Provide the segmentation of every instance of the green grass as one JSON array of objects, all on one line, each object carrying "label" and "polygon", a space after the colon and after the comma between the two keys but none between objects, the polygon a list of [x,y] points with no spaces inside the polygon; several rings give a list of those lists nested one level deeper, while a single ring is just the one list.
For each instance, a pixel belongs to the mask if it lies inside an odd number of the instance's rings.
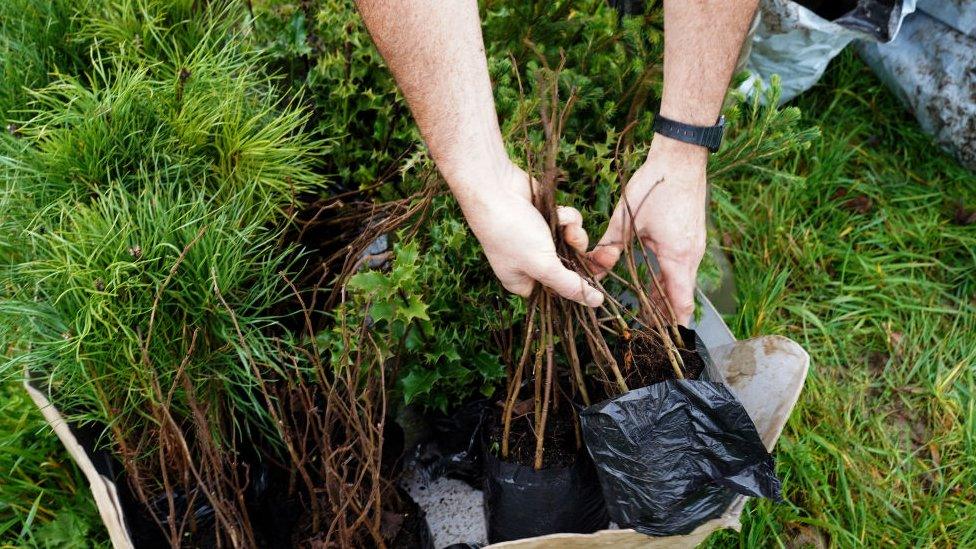
[{"label": "green grass", "polygon": [[[845,55],[832,65],[822,84],[798,101],[807,122],[821,126],[823,137],[809,149],[780,166],[790,177],[743,173],[714,190],[713,215],[734,262],[741,311],[728,321],[738,337],[783,333],[809,350],[813,367],[804,393],[776,452],[788,502],[780,506],[757,501],[748,506],[741,534],[726,531],[711,538],[715,547],[795,547],[822,542],[830,546],[976,546],[976,374],[972,371],[976,356],[976,227],[952,223],[957,199],[976,207],[976,177],[939,151],[867,69],[851,55]],[[25,400],[4,400],[4,418],[24,416],[26,429],[6,418],[0,426],[0,448],[26,449],[21,453],[0,453],[0,479],[16,466],[18,483],[3,482],[0,497],[0,546],[38,543],[20,535],[34,501],[42,496],[32,524],[35,531],[53,519],[94,525],[94,514],[77,473],[70,467],[46,468],[50,459],[66,465],[67,458],[50,439],[38,438],[39,418]],[[855,208],[845,203],[860,196],[870,197],[870,207]]]},{"label": "green grass", "polygon": [[25,392],[17,385],[10,383],[0,388],[0,494],[0,546],[79,547],[97,546],[103,544],[105,536],[84,477],[70,461],[67,454]]},{"label": "green grass", "polygon": [[725,232],[739,290],[740,312],[729,321],[738,338],[780,333],[801,343],[811,354],[811,373],[798,406],[779,445],[778,460],[789,504],[776,506],[765,502],[749,506],[741,536],[727,533],[714,537],[714,546],[793,547],[819,538],[836,547],[869,546],[963,547],[976,545],[976,373],[976,227],[953,223],[956,200],[976,207],[976,177],[939,151],[867,69],[852,55],[845,55],[833,64],[823,82],[798,101],[806,119],[822,127],[822,140],[784,167],[797,178],[786,181],[745,178],[716,189],[713,210],[719,232]]}]

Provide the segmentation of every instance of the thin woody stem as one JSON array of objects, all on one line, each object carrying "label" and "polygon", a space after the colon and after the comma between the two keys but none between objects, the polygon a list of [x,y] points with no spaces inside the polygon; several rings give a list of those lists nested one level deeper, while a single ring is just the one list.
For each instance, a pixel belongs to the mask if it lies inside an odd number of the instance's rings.
[{"label": "thin woody stem", "polygon": [[541,412],[538,422],[536,449],[534,466],[536,470],[540,470],[543,465],[545,435],[552,392],[552,387],[554,372],[553,343],[552,317],[550,307],[552,301],[548,298],[546,310],[551,313],[545,316],[545,329],[543,342],[545,347],[545,379]]},{"label": "thin woody stem", "polygon": [[540,323],[541,337],[536,343],[536,357],[533,370],[534,390],[533,396],[534,408],[534,420],[536,424],[536,435],[538,439],[542,436],[538,431],[538,424],[541,416],[542,402],[542,383],[544,343],[547,336],[545,329],[545,319],[547,312],[545,308],[546,299],[543,303],[542,314],[540,318]]},{"label": "thin woody stem", "polygon": [[[619,389],[623,393],[629,390],[615,358],[607,345],[606,341],[602,337],[598,337],[583,325],[587,332],[592,338],[607,360]],[[595,314],[592,308],[586,307],[586,312],[588,316],[590,323],[595,326],[599,324]]]},{"label": "thin woody stem", "polygon": [[[647,316],[658,332],[662,339],[667,356],[678,379],[683,379],[682,369],[679,363],[683,366],[683,360],[677,350],[664,328],[661,317],[657,310],[651,304],[646,292],[639,292],[637,297],[641,300],[643,308],[647,311]],[[639,280],[636,264],[633,257],[633,251],[625,249],[625,260],[628,269],[633,280]]]},{"label": "thin woody stem", "polygon": [[508,387],[503,415],[503,434],[501,444],[502,459],[507,459],[509,454],[509,442],[513,410],[517,399],[522,380],[524,369],[528,359],[533,336],[535,319],[537,308],[537,294],[530,299],[528,317],[526,323],[526,336],[520,359]]},{"label": "thin woody stem", "polygon": [[571,368],[575,378],[577,387],[579,389],[581,398],[587,407],[591,404],[587,389],[586,388],[580,361],[576,348],[575,331],[574,333],[572,318],[569,314],[564,314],[565,326],[564,331],[568,337],[564,343]]},{"label": "thin woody stem", "polygon": [[[648,270],[648,274],[654,286],[655,290],[663,302],[670,320],[669,325],[678,343],[683,347],[685,346],[677,326],[677,318],[666,293],[658,280],[650,263],[647,250],[642,240],[636,230],[636,226],[635,213],[632,209],[629,201],[624,193],[624,202],[630,221],[631,230],[636,239],[641,250],[642,260]],[[638,207],[638,211],[657,185],[661,184],[665,179],[662,177],[654,183],[642,199]],[[631,240],[627,239],[628,244],[627,249]],[[635,276],[635,284],[638,279]]]}]

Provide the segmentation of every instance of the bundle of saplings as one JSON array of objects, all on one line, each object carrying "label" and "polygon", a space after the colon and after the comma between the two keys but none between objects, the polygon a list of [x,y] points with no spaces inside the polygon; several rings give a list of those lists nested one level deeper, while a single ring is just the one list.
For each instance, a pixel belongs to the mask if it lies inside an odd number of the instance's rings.
[{"label": "bundle of saplings", "polygon": [[[642,158],[652,137],[651,123],[660,95],[663,54],[663,16],[660,3],[649,3],[643,15],[622,18],[603,0],[518,1],[490,0],[481,3],[483,32],[498,113],[513,159],[526,166],[523,143],[526,117],[538,120],[537,71],[546,63],[556,67],[564,59],[558,82],[562,98],[574,90],[574,105],[558,147],[562,181],[557,190],[557,202],[580,209],[588,234],[602,234],[621,188],[613,153],[622,134],[633,158]],[[268,0],[255,3],[256,34],[263,51],[274,60],[270,67],[313,113],[307,129],[331,145],[324,161],[335,185],[374,201],[404,198],[425,187],[416,166],[431,166],[410,113],[360,19],[353,0]],[[435,197],[425,227],[412,237],[421,255],[409,283],[390,287],[425,307],[426,319],[414,319],[398,355],[401,400],[452,416],[471,401],[496,397],[519,345],[509,345],[526,313],[526,304],[503,290],[496,282],[474,236],[468,230],[455,200],[444,192]],[[766,109],[731,97],[726,110],[728,129],[723,152],[712,157],[709,174],[717,199],[723,199],[722,182],[739,178],[780,177],[775,160],[807,145],[817,131],[799,127],[799,113],[796,108]],[[528,126],[529,137],[538,145],[544,138],[541,126]],[[302,241],[306,246],[320,247],[321,235],[307,232]],[[701,272],[711,274],[717,269],[707,256]],[[304,214],[310,219],[325,214],[318,208]],[[388,324],[380,321],[374,329],[386,331]]]},{"label": "bundle of saplings", "polygon": [[[40,60],[43,75],[23,82],[31,88],[3,105],[11,127],[1,144],[4,298],[0,304],[0,333],[7,358],[0,371],[5,380],[26,374],[64,414],[86,449],[118,486],[130,535],[137,546],[422,546],[429,537],[421,512],[393,483],[394,471],[383,466],[386,395],[394,376],[385,374],[385,356],[375,353],[362,324],[348,325],[340,313],[328,316],[341,338],[305,328],[318,292],[294,282],[307,263],[320,260],[289,241],[302,198],[325,193],[318,160],[328,147],[305,132],[308,113],[291,102],[264,70],[266,59],[245,39],[249,26],[246,3],[226,2],[93,1],[72,4],[53,2],[72,31],[56,37],[60,48],[78,55]],[[378,208],[395,219],[397,203]],[[407,217],[423,201],[404,202]],[[351,243],[348,254],[359,255],[365,247]],[[17,12],[3,24],[18,25]],[[37,14],[25,5],[24,20]]]}]

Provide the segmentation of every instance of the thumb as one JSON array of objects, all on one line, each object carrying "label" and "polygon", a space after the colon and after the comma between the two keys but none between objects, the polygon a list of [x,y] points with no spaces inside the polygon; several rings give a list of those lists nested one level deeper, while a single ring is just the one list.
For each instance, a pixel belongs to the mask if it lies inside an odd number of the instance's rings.
[{"label": "thumb", "polygon": [[590,307],[596,307],[602,304],[604,298],[603,294],[591,286],[578,274],[566,268],[554,254],[550,259],[544,262],[526,274],[557,293],[563,297]]},{"label": "thumb", "polygon": [[606,231],[592,251],[586,255],[595,269],[595,274],[601,275],[612,269],[619,259],[624,246],[629,241],[629,231],[625,231],[625,215],[619,204],[610,218]]}]

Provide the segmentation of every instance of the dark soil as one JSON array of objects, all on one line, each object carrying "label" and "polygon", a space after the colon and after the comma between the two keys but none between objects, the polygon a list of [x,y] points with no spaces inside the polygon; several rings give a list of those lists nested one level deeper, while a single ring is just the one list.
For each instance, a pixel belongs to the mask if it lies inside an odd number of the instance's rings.
[{"label": "dark soil", "polygon": [[[621,366],[629,388],[634,389],[677,378],[672,365],[663,346],[658,337],[651,333],[634,330],[629,341],[617,344],[618,362]],[[681,329],[684,346],[678,349],[683,362],[682,372],[685,379],[699,379],[705,368],[704,362],[694,347],[695,340],[693,331]]]},{"label": "dark soil", "polygon": [[[562,399],[558,409],[550,409],[547,421],[543,454],[543,468],[564,467],[574,463],[579,452],[577,444],[576,428],[573,416],[574,411],[569,403]],[[531,409],[523,414],[513,413],[509,442],[509,452],[508,461],[531,467],[535,464],[536,438],[533,431],[534,413]],[[500,407],[490,425],[488,450],[500,456],[500,447],[503,430]]]},{"label": "dark soil", "polygon": [[432,537],[426,518],[425,512],[409,495],[405,490],[397,488],[397,498],[388,497],[387,501],[392,510],[384,510],[381,527],[385,535],[388,531],[392,534],[388,547],[392,549],[425,549],[433,546]]},{"label": "dark soil", "polygon": [[[260,457],[260,449],[241,443],[246,450],[240,456],[239,473],[249,480],[243,496],[256,542],[262,547],[315,546],[316,532],[310,532],[308,494],[292,488],[292,474],[281,465]],[[170,547],[165,534],[153,519],[149,510],[135,496],[123,467],[115,456],[106,450],[95,450],[103,428],[95,425],[71,425],[72,431],[94,464],[97,471],[115,482],[127,526],[136,546],[149,549]],[[429,548],[430,533],[424,513],[406,492],[399,489],[384,496],[383,526],[389,529],[388,547],[395,549]],[[177,519],[189,514],[187,530],[181,547],[207,549],[219,546],[215,535],[216,519],[213,509],[204,495],[176,489],[172,495]],[[388,465],[390,475],[394,474],[403,454],[402,429],[389,419],[383,437],[391,442],[385,447],[384,465]],[[157,517],[165,520],[169,514],[169,501],[164,495],[151,502]]]}]

